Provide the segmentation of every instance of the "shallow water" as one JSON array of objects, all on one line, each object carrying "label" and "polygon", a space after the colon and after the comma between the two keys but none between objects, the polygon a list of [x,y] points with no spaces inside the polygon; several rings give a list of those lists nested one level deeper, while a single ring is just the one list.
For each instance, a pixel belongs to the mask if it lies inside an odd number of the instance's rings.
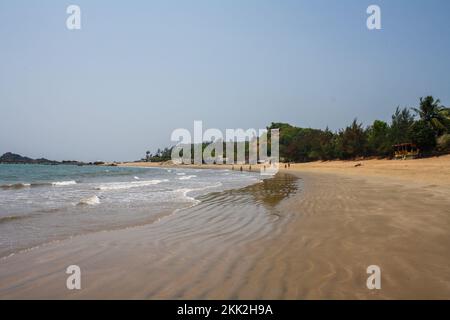
[{"label": "shallow water", "polygon": [[197,198],[208,193],[244,187],[261,181],[261,176],[257,173],[222,170],[149,168],[138,168],[60,165],[56,166],[34,165],[0,165],[0,256],[2,256],[43,243],[89,232],[116,229],[150,223],[176,210],[196,205],[201,201]]},{"label": "shallow water", "polygon": [[[0,298],[65,298],[76,299],[107,298],[150,299],[235,298],[244,292],[258,296],[268,280],[264,274],[275,265],[271,263],[261,264],[259,259],[272,256],[273,252],[266,250],[286,229],[297,215],[284,207],[288,202],[294,199],[302,185],[296,177],[279,173],[273,178],[241,188],[212,192],[197,197],[199,203],[195,206],[174,212],[156,223],[108,232],[97,232],[79,236],[69,240],[50,243],[0,259],[2,266],[0,286]],[[65,268],[71,264],[79,265],[83,271],[83,289],[76,292],[70,291],[60,284],[66,282]],[[256,280],[258,287],[251,284]]]}]

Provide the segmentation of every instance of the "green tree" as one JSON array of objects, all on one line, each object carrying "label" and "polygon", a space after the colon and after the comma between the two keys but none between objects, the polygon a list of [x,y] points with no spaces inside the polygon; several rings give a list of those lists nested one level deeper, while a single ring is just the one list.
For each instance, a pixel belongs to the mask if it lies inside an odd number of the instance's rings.
[{"label": "green tree", "polygon": [[438,151],[443,152],[450,152],[450,134],[444,134],[437,139],[437,147]]},{"label": "green tree", "polygon": [[339,147],[341,148],[342,156],[343,159],[353,158],[366,155],[366,141],[367,143],[366,134],[360,122],[359,124],[355,118],[351,125],[340,131],[339,135],[340,141]]},{"label": "green tree", "polygon": [[270,129],[279,129],[279,147],[280,157],[287,161],[294,161],[299,160],[297,154],[295,145],[293,143],[294,140],[299,133],[301,129],[290,125],[286,123],[271,123],[271,125],[267,128],[269,133],[268,135],[269,147],[270,147]]},{"label": "green tree", "polygon": [[373,155],[380,156],[387,156],[391,152],[392,148],[389,135],[390,131],[389,125],[385,121],[375,120],[373,124],[367,129],[367,140],[369,152]]},{"label": "green tree", "polygon": [[411,134],[411,141],[416,144],[421,151],[426,153],[432,151],[436,146],[436,139],[434,130],[429,123],[423,120],[419,120],[414,123],[412,127]]},{"label": "green tree", "polygon": [[429,125],[434,131],[436,136],[440,136],[448,130],[450,121],[449,110],[440,104],[440,100],[438,99],[435,100],[432,96],[428,96],[424,98],[420,97],[420,103],[419,108],[412,108],[420,118],[423,121]]},{"label": "green tree", "polygon": [[320,138],[320,156],[321,160],[331,160],[336,158],[337,157],[336,150],[336,135],[332,132],[330,131],[328,127],[321,133]]},{"label": "green tree", "polygon": [[414,122],[414,117],[411,113],[409,109],[407,108],[400,109],[400,107],[397,107],[395,112],[392,116],[392,120],[390,128],[390,143],[393,144],[407,143],[411,141],[410,132],[411,132],[411,128]]}]

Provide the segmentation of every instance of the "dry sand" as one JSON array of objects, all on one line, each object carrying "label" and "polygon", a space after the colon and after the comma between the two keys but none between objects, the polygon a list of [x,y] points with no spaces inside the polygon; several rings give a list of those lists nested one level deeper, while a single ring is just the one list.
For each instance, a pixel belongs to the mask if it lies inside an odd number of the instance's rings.
[{"label": "dry sand", "polygon": [[[157,223],[137,228],[93,234],[51,244],[0,260],[0,298],[107,298],[196,299],[388,299],[397,298],[450,299],[450,156],[438,158],[409,161],[376,160],[353,162],[329,162],[291,165],[289,169],[281,169],[293,175],[280,174],[275,180],[240,190],[206,196],[198,206],[173,214]],[[82,291],[67,291],[65,268],[72,264],[80,265],[82,272]],[[382,273],[382,290],[368,290],[366,286],[366,268],[370,265],[379,265]]]},{"label": "dry sand", "polygon": [[[450,155],[445,156],[412,160],[370,160],[348,161],[321,161],[306,163],[292,163],[286,172],[291,172],[295,171],[302,172],[310,172],[340,174],[348,176],[356,176],[370,178],[394,178],[398,180],[402,180],[406,185],[411,183],[424,185],[431,184],[435,184],[441,186],[450,186]],[[124,166],[153,167],[162,167],[170,165],[165,163],[134,162],[120,164]],[[240,170],[241,165],[187,165],[183,167],[204,168],[219,168]],[[252,171],[261,170],[261,165],[252,165]],[[243,165],[243,170],[249,170],[249,165]],[[284,170],[285,164],[280,164],[280,171]]]}]

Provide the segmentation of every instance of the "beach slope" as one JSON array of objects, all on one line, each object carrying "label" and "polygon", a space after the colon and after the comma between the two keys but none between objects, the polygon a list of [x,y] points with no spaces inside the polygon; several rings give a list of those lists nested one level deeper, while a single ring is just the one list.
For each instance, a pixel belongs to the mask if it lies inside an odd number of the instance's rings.
[{"label": "beach slope", "polygon": [[[154,224],[137,228],[92,234],[50,244],[0,260],[0,298],[66,298],[223,299],[450,299],[450,189],[447,184],[448,156],[432,161],[427,167],[427,160],[389,162],[373,164],[346,162],[302,164],[292,165],[270,183],[265,183],[245,189],[206,196],[196,207],[180,211]],[[82,269],[82,289],[69,291],[66,287],[66,267],[75,264]],[[381,290],[369,290],[366,285],[367,267],[375,264],[381,268]]]}]

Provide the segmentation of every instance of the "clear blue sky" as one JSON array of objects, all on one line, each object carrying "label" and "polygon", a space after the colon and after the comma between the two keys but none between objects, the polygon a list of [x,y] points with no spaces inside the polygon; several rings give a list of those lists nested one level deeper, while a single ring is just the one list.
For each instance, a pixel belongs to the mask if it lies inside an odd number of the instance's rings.
[{"label": "clear blue sky", "polygon": [[[191,129],[195,120],[203,120],[206,127],[229,128],[263,128],[273,121],[288,122],[297,126],[338,129],[346,125],[356,117],[367,125],[375,119],[389,120],[395,106],[416,106],[419,97],[430,94],[440,98],[443,104],[450,106],[450,0],[358,0],[298,1],[278,0],[104,1],[36,1],[0,0],[0,153],[10,151],[33,157],[43,156],[54,159],[107,160],[132,160],[143,156],[146,150],[169,145],[172,130],[179,127]],[[71,4],[80,5],[82,12],[82,31],[66,30],[66,7]],[[378,4],[382,11],[382,31],[369,31],[366,27],[366,8],[371,4]]]}]

